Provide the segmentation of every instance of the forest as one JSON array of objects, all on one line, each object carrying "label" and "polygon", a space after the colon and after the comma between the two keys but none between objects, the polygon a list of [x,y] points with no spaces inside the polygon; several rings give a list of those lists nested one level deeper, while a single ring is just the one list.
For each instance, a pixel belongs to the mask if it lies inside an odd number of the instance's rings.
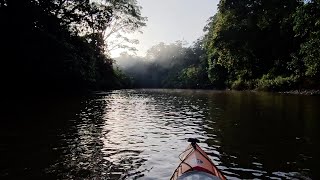
[{"label": "forest", "polygon": [[230,0],[220,0],[217,13],[212,16],[204,28],[204,36],[195,41],[191,46],[186,46],[184,42],[179,41],[170,44],[160,43],[150,48],[145,57],[134,56],[124,53],[117,59],[117,64],[130,79],[131,86],[138,88],[195,88],[277,91],[281,91],[305,89],[320,89],[320,13],[320,2],[316,0],[307,1],[293,0],[275,0],[271,1],[255,0],[244,0],[240,1]]},{"label": "forest", "polygon": [[0,0],[0,7],[1,59],[2,87],[9,92],[17,92],[22,90],[35,91],[75,91],[104,90],[118,88],[191,88],[277,91],[303,89],[320,89],[320,0],[274,0],[270,1],[256,0],[220,0],[217,13],[212,15],[204,27],[204,35],[190,45],[178,40],[174,43],[159,43],[148,50],[145,57],[134,56],[123,52],[119,58],[112,59],[109,54],[113,46],[125,47],[125,44],[113,44],[110,39],[112,33],[130,43],[130,40],[119,33],[120,31],[128,33],[137,31],[146,24],[147,18],[142,16],[141,9],[136,0],[107,0],[95,1],[85,0],[81,1],[69,0],[28,0],[24,1]]},{"label": "forest", "polygon": [[140,12],[140,8],[135,0],[107,0],[95,1],[85,0],[81,1],[71,0],[27,0],[23,1],[5,0],[0,0],[1,42],[1,54],[0,52],[2,79],[2,88],[8,92],[15,92],[24,91],[37,93],[46,91],[55,92],[78,92],[92,90],[104,90],[108,89],[121,88],[125,86],[120,74],[113,69],[113,61],[108,54],[108,39],[111,35],[116,33],[121,38],[118,31],[133,32],[145,25],[146,18],[142,17]]}]

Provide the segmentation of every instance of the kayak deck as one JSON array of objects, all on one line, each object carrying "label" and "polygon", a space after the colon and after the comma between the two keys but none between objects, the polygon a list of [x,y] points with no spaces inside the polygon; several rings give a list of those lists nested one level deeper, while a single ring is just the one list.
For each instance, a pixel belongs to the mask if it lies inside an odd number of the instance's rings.
[{"label": "kayak deck", "polygon": [[193,139],[192,139],[188,141],[192,143],[188,146],[188,147],[179,157],[181,161],[181,162],[173,174],[171,178],[171,180],[188,180],[201,179],[206,180],[219,179],[224,180],[226,179],[224,175],[220,172],[210,159],[206,153],[196,144],[197,140]]}]

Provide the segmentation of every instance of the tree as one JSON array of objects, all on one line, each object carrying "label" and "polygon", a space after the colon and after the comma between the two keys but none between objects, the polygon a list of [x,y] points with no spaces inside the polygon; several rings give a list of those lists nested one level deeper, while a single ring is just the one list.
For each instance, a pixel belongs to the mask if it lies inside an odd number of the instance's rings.
[{"label": "tree", "polygon": [[[207,27],[208,33],[206,36],[206,46],[209,64],[209,75],[212,80],[217,79],[228,79],[231,83],[236,80],[241,80],[245,81],[259,78],[268,73],[275,75],[288,75],[287,67],[287,63],[291,61],[291,54],[297,49],[292,28],[292,21],[291,17],[297,7],[302,3],[297,0],[293,1],[285,0],[266,1],[246,0],[242,1],[228,0],[220,0],[218,12],[215,16],[211,18]],[[223,68],[227,70],[227,78],[218,78],[218,73],[214,71],[216,67],[222,72],[221,77],[226,75]]]},{"label": "tree", "polygon": [[[135,87],[158,88],[208,88],[210,85],[207,74],[207,63],[204,49],[202,45],[204,40],[198,39],[192,46],[186,47],[186,43],[179,41],[170,44],[160,43],[152,47],[147,51],[147,55],[143,58],[126,54],[122,54],[118,61],[120,65],[127,74],[133,78]],[[127,63],[122,63],[125,59]]]},{"label": "tree", "polygon": [[[297,9],[296,13],[294,15],[294,31],[296,35],[296,38],[300,40],[301,42],[299,51],[297,53],[297,59],[295,64],[299,63],[301,60],[305,69],[305,75],[311,78],[319,80],[320,76],[320,53],[319,49],[320,43],[320,3],[316,0],[312,0]],[[302,64],[300,63],[297,69],[301,69]]]},{"label": "tree", "polygon": [[[136,49],[130,45],[139,43],[139,40],[127,38],[125,34],[133,33],[137,31],[141,33],[140,28],[146,26],[147,17],[142,17],[141,12],[141,7],[139,7],[136,0],[113,0],[112,3],[113,15],[110,21],[106,25],[106,27],[103,33],[107,53],[110,54],[110,52],[114,50],[119,48],[126,49],[130,51],[136,51]],[[108,2],[107,0],[104,1]]]},{"label": "tree", "polygon": [[[112,60],[105,55],[106,50],[105,46],[104,35],[105,30],[111,26],[112,19],[121,11],[123,20],[134,16],[138,20],[141,16],[132,5],[133,1],[121,1],[117,0],[107,1],[94,1],[86,0],[82,1],[72,0],[28,0],[19,2],[15,1],[1,1],[0,6],[0,19],[2,23],[1,34],[5,35],[0,43],[4,53],[0,54],[4,76],[1,77],[10,77],[5,79],[5,84],[12,89],[37,89],[64,90],[68,89],[77,90],[101,88],[113,88],[118,85],[119,79],[112,68]],[[128,27],[133,27],[132,31],[142,25],[131,19],[122,23]]]}]

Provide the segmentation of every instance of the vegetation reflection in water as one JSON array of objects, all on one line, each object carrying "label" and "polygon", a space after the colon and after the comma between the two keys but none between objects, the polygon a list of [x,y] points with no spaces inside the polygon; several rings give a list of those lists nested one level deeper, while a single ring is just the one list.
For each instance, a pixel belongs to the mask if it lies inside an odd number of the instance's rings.
[{"label": "vegetation reflection in water", "polygon": [[[35,106],[40,114],[35,112],[24,113],[24,117],[29,123],[19,126],[12,132],[7,128],[1,128],[3,134],[14,134],[19,140],[10,139],[15,146],[7,146],[6,142],[2,142],[1,155],[6,168],[1,168],[1,176],[14,178],[43,177],[57,179],[151,179],[168,179],[179,162],[178,156],[187,146],[186,138],[195,137],[201,140],[200,146],[204,149],[229,179],[276,178],[316,178],[319,147],[319,124],[317,120],[320,116],[318,109],[320,101],[318,97],[274,94],[265,93],[191,90],[120,90],[97,94],[68,102],[63,101],[47,107],[42,101],[41,107]],[[24,149],[25,153],[17,153],[17,149]],[[31,123],[30,119],[39,121]],[[28,111],[36,110],[31,107]],[[43,118],[48,121],[43,123]]]}]

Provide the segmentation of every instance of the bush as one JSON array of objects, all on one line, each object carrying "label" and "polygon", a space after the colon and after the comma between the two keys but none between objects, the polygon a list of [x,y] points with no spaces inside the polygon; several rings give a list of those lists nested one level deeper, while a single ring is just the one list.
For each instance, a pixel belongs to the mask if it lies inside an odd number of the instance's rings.
[{"label": "bush", "polygon": [[255,88],[256,84],[256,80],[243,80],[242,78],[238,78],[237,80],[230,83],[231,85],[231,89],[238,90],[250,90]]},{"label": "bush", "polygon": [[282,91],[296,89],[298,85],[298,79],[297,77],[292,75],[288,77],[284,77],[280,76],[274,77],[274,78],[268,74],[267,75],[263,75],[261,79],[255,80],[257,81],[256,86],[256,90],[271,91]]},{"label": "bush", "polygon": [[243,90],[247,89],[245,81],[240,78],[238,79],[237,80],[232,82],[231,85],[231,89],[239,90]]}]

